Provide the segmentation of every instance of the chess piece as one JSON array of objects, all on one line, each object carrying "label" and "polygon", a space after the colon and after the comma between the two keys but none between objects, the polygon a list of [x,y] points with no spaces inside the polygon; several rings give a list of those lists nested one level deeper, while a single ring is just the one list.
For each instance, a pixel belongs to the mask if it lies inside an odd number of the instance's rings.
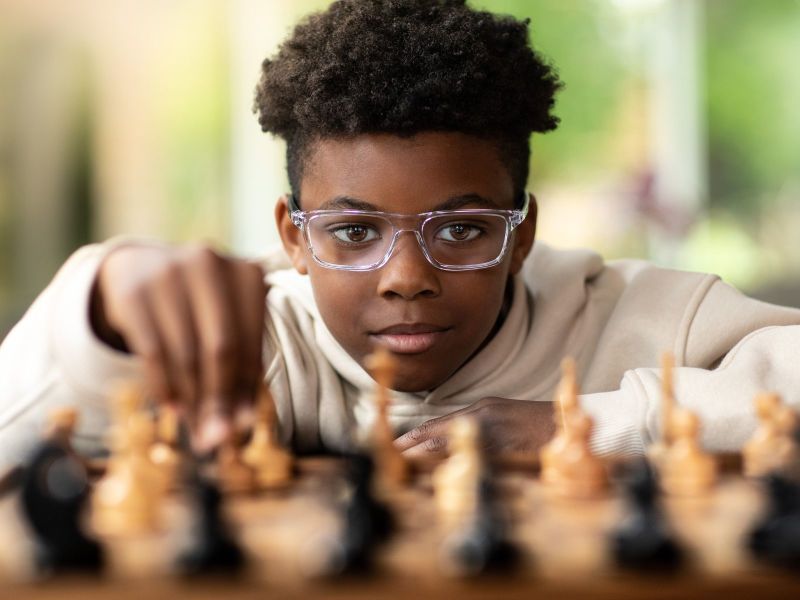
[{"label": "chess piece", "polygon": [[71,440],[74,433],[78,418],[77,411],[74,407],[69,406],[53,408],[49,413],[44,438],[49,440],[67,450],[74,453]]},{"label": "chess piece", "polygon": [[541,479],[546,483],[551,482],[555,476],[554,464],[557,460],[558,455],[563,452],[568,438],[566,422],[573,413],[580,410],[578,402],[579,391],[577,381],[575,361],[570,357],[566,357],[561,362],[562,377],[556,392],[553,404],[556,430],[552,439],[539,450]]},{"label": "chess piece", "polygon": [[744,475],[751,477],[760,477],[774,471],[778,471],[788,467],[797,459],[797,447],[793,434],[796,424],[796,417],[794,411],[789,407],[782,404],[780,397],[774,393],[762,393],[757,395],[754,403],[759,421],[759,425],[755,433],[745,445],[742,450]]},{"label": "chess piece", "polygon": [[450,449],[450,456],[438,466],[432,475],[432,481],[437,509],[447,527],[458,523],[477,510],[477,497],[480,481],[484,472],[484,462],[481,454],[479,426],[477,420],[468,416],[462,416],[454,419],[450,425],[448,435],[448,445]]},{"label": "chess piece", "polygon": [[628,470],[625,482],[630,508],[620,526],[612,533],[611,540],[612,553],[619,567],[640,571],[662,571],[675,569],[681,564],[682,553],[669,531],[657,501],[658,488],[654,473],[646,461],[639,461]]},{"label": "chess piece", "polygon": [[672,495],[687,496],[701,495],[710,491],[717,479],[717,467],[713,457],[703,451],[699,441],[700,424],[697,415],[684,408],[675,408],[672,415],[672,443],[664,456],[660,466],[661,482],[664,491]]},{"label": "chess piece", "polygon": [[248,493],[255,490],[255,478],[253,470],[242,460],[242,449],[240,441],[240,435],[234,432],[225,439],[217,449],[216,469],[218,486],[225,493]]},{"label": "chess piece", "polygon": [[516,564],[517,549],[508,539],[508,520],[496,498],[494,484],[486,471],[478,483],[476,511],[465,519],[464,524],[447,537],[442,548],[442,565],[445,572],[458,577],[470,577],[491,571],[512,569]]},{"label": "chess piece", "polygon": [[274,400],[266,384],[262,384],[259,393],[255,424],[251,440],[242,453],[242,460],[254,471],[257,487],[270,489],[284,487],[291,481],[293,466],[293,456],[278,442],[277,429],[277,418]]},{"label": "chess piece", "polygon": [[377,384],[376,395],[376,404],[377,412],[372,433],[372,446],[380,483],[385,487],[394,487],[404,484],[409,478],[409,468],[408,463],[394,444],[395,434],[389,422],[388,408],[391,401],[389,393],[394,379],[395,371],[395,366],[390,354],[385,348],[379,347],[374,353],[367,358],[367,367]]},{"label": "chess piece", "polygon": [[118,387],[112,403],[112,424],[109,431],[108,445],[111,453],[107,463],[105,481],[123,469],[117,468],[116,462],[120,461],[124,463],[127,459],[129,452],[129,419],[144,406],[144,397],[140,387],[134,383],[125,383]]},{"label": "chess piece", "polygon": [[661,359],[661,403],[661,436],[660,440],[650,445],[647,451],[648,456],[654,465],[659,466],[662,462],[672,442],[673,437],[672,426],[673,416],[676,404],[674,390],[673,375],[675,359],[672,353],[664,352]]},{"label": "chess piece", "polygon": [[580,499],[593,498],[602,494],[607,487],[608,479],[605,467],[601,460],[592,453],[589,445],[593,424],[592,418],[580,411],[574,411],[566,419],[564,447],[553,459],[550,476],[546,483],[561,496]]},{"label": "chess piece", "polygon": [[376,549],[388,539],[394,528],[394,520],[388,509],[372,495],[374,468],[373,460],[368,456],[356,455],[349,458],[347,478],[350,493],[343,510],[342,526],[338,538],[329,545],[324,563],[315,569],[316,574],[328,576],[371,570]]},{"label": "chess piece", "polygon": [[766,484],[769,498],[769,502],[766,512],[750,532],[748,539],[748,547],[755,557],[770,564],[795,570],[800,566],[800,485],[780,475],[772,474],[767,477]]},{"label": "chess piece", "polygon": [[58,441],[47,440],[37,449],[23,474],[21,499],[22,511],[36,541],[36,560],[39,570],[44,573],[55,574],[71,571],[99,572],[103,565],[103,552],[99,544],[87,535],[82,526],[82,516],[89,488],[86,472],[81,462]]},{"label": "chess piece", "polygon": [[112,462],[113,470],[97,484],[93,499],[94,506],[93,521],[98,531],[110,535],[122,535],[143,533],[157,530],[160,504],[165,491],[165,481],[161,472],[150,460],[149,451],[155,439],[154,424],[150,415],[143,411],[139,411],[128,418],[125,430],[125,451]]},{"label": "chess piece", "polygon": [[195,475],[189,485],[195,505],[194,522],[188,547],[177,558],[177,566],[180,573],[186,577],[211,574],[236,574],[245,566],[245,557],[240,547],[231,535],[221,513],[222,496],[218,488],[213,483]]},{"label": "chess piece", "polygon": [[149,450],[149,456],[151,461],[158,469],[162,476],[167,487],[174,487],[179,480],[179,472],[182,466],[183,462],[178,446],[179,430],[180,424],[178,412],[174,406],[162,405],[159,409],[157,420],[157,440]]}]

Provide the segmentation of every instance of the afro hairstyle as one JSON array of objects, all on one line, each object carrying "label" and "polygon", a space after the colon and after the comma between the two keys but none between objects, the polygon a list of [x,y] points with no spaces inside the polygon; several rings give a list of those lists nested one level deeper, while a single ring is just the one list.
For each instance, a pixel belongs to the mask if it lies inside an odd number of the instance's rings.
[{"label": "afro hairstyle", "polygon": [[529,46],[527,21],[471,9],[464,0],[336,0],[323,12],[312,14],[298,24],[274,57],[264,60],[253,106],[262,129],[287,141],[287,169],[292,192],[298,196],[306,155],[311,143],[324,138],[347,138],[370,133],[388,133],[406,137],[425,131],[449,131],[469,134],[496,142],[503,164],[509,169],[516,192],[520,195],[527,182],[530,153],[530,133],[554,130],[560,121],[552,113],[555,93],[563,86],[553,68]]}]

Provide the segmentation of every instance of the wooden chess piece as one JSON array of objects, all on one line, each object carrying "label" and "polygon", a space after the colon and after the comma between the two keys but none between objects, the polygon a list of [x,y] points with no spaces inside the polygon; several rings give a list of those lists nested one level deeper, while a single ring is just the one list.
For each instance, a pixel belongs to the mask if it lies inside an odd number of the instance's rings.
[{"label": "wooden chess piece", "polygon": [[133,517],[129,524],[125,517],[125,512],[129,505],[128,497],[135,482],[132,470],[131,422],[134,414],[144,403],[140,387],[133,383],[126,383],[118,387],[112,399],[112,423],[108,431],[108,444],[111,454],[107,461],[105,475],[99,480],[91,497],[92,509],[92,523],[95,529],[109,535],[130,533],[142,528]]},{"label": "wooden chess piece", "polygon": [[234,431],[223,441],[217,449],[216,469],[218,485],[224,493],[247,493],[255,490],[255,478],[253,470],[242,460],[241,436]]},{"label": "wooden chess piece", "polygon": [[340,526],[337,535],[314,545],[307,568],[310,575],[328,577],[349,574],[367,574],[374,567],[375,558],[381,545],[388,541],[396,526],[394,516],[387,506],[373,494],[374,482],[374,462],[369,455],[357,454],[349,457],[346,464],[346,474],[348,493],[341,511]]},{"label": "wooden chess piece", "polygon": [[222,507],[223,497],[215,483],[194,475],[190,480],[188,490],[195,503],[195,513],[187,547],[179,555],[177,561],[178,570],[184,577],[207,576],[211,574],[230,575],[240,572],[246,564],[245,554],[232,533],[224,517]]},{"label": "wooden chess piece", "polygon": [[450,456],[433,472],[432,481],[437,509],[446,525],[452,526],[461,522],[470,515],[474,514],[477,508],[479,487],[484,470],[484,465],[481,453],[479,427],[477,420],[468,416],[462,416],[454,419],[449,428],[448,441]]},{"label": "wooden chess piece", "polygon": [[650,446],[647,451],[648,457],[656,467],[660,466],[672,442],[672,421],[676,403],[674,390],[673,375],[675,360],[673,354],[669,352],[664,352],[661,359],[661,386],[662,390],[661,399],[661,439]]},{"label": "wooden chess piece", "polygon": [[104,555],[102,546],[85,531],[84,509],[90,489],[88,477],[82,464],[71,451],[57,440],[47,439],[38,446],[30,461],[23,470],[20,495],[20,507],[34,541],[36,563],[43,575],[55,575],[67,572],[99,573],[103,567]]},{"label": "wooden chess piece", "polygon": [[581,411],[575,411],[568,416],[565,425],[565,437],[563,450],[555,455],[552,466],[552,473],[548,482],[557,493],[563,497],[581,499],[588,499],[600,496],[608,486],[608,479],[604,464],[599,458],[592,453],[589,444],[594,421],[587,415]]},{"label": "wooden chess piece", "polygon": [[263,383],[260,387],[256,413],[256,421],[250,442],[242,453],[242,460],[254,471],[257,487],[272,489],[286,486],[292,480],[293,457],[279,442],[277,432],[277,415],[274,400],[267,385]]},{"label": "wooden chess piece", "polygon": [[644,572],[671,572],[681,565],[684,554],[671,531],[658,497],[658,487],[656,474],[648,462],[642,459],[629,465],[623,476],[623,483],[629,505],[620,524],[613,530],[610,538],[612,555],[619,567]]},{"label": "wooden chess piece", "polygon": [[552,482],[556,476],[554,465],[559,454],[563,452],[568,438],[566,423],[571,415],[580,409],[578,402],[579,390],[577,382],[575,359],[566,356],[561,362],[562,377],[556,391],[553,405],[556,430],[552,439],[540,449],[541,480],[546,483]]},{"label": "wooden chess piece", "polygon": [[376,404],[377,412],[372,432],[372,445],[378,480],[384,486],[394,487],[404,484],[409,478],[409,468],[408,463],[394,444],[395,435],[389,421],[388,410],[391,401],[389,391],[391,389],[396,372],[394,362],[389,351],[380,346],[374,353],[367,358],[366,365],[377,384],[376,395]]},{"label": "wooden chess piece", "polygon": [[126,383],[118,387],[112,402],[112,423],[109,429],[108,445],[111,453],[107,463],[106,474],[106,479],[112,477],[117,471],[115,464],[118,460],[123,462],[127,459],[129,442],[129,419],[144,406],[144,396],[139,385],[134,383]]},{"label": "wooden chess piece", "polygon": [[125,452],[113,463],[114,471],[98,483],[93,498],[94,507],[93,522],[97,530],[108,535],[125,535],[148,532],[157,529],[160,504],[165,490],[163,476],[150,460],[149,451],[155,439],[154,424],[149,414],[141,411],[130,416],[127,422]]},{"label": "wooden chess piece", "polygon": [[68,406],[53,408],[49,413],[44,436],[47,440],[56,444],[73,454],[72,439],[77,423],[77,411],[74,407]]},{"label": "wooden chess piece", "polygon": [[152,463],[157,467],[163,478],[167,487],[174,487],[180,478],[179,474],[183,461],[178,445],[180,422],[178,411],[173,405],[162,405],[159,410],[157,420],[157,440],[150,449],[149,456]]},{"label": "wooden chess piece", "polygon": [[759,425],[754,434],[742,448],[743,466],[743,473],[749,477],[761,477],[775,471],[779,471],[788,467],[795,461],[797,454],[797,449],[793,434],[797,420],[796,415],[792,409],[782,403],[778,394],[765,392],[757,395],[754,403],[759,421]]},{"label": "wooden chess piece", "polygon": [[717,466],[712,456],[704,452],[699,441],[700,424],[697,415],[685,408],[675,408],[672,415],[672,443],[663,457],[660,470],[662,487],[667,494],[682,496],[696,496],[709,492],[717,480]]}]

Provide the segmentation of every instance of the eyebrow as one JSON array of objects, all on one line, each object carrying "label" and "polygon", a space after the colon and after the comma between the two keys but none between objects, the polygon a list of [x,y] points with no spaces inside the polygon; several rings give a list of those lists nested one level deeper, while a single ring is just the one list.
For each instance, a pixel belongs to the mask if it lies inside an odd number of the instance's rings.
[{"label": "eyebrow", "polygon": [[[470,205],[477,205],[482,208],[499,209],[498,204],[489,198],[476,194],[472,193],[454,196],[433,207],[425,212],[430,212],[448,210],[455,210]],[[381,212],[381,209],[373,204],[350,196],[341,195],[333,198],[323,203],[318,210],[327,210],[346,209]]]}]

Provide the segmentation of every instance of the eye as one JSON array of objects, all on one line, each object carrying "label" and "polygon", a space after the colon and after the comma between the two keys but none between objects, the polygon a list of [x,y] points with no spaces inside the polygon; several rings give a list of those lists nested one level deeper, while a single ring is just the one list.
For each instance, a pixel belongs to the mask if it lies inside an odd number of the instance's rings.
[{"label": "eye", "polygon": [[450,223],[438,230],[436,234],[436,238],[449,242],[463,242],[472,241],[482,234],[483,230],[477,226],[465,223]]},{"label": "eye", "polygon": [[367,225],[361,224],[344,224],[330,230],[330,233],[339,241],[350,244],[359,244],[369,242],[380,238],[379,234],[375,229]]}]

